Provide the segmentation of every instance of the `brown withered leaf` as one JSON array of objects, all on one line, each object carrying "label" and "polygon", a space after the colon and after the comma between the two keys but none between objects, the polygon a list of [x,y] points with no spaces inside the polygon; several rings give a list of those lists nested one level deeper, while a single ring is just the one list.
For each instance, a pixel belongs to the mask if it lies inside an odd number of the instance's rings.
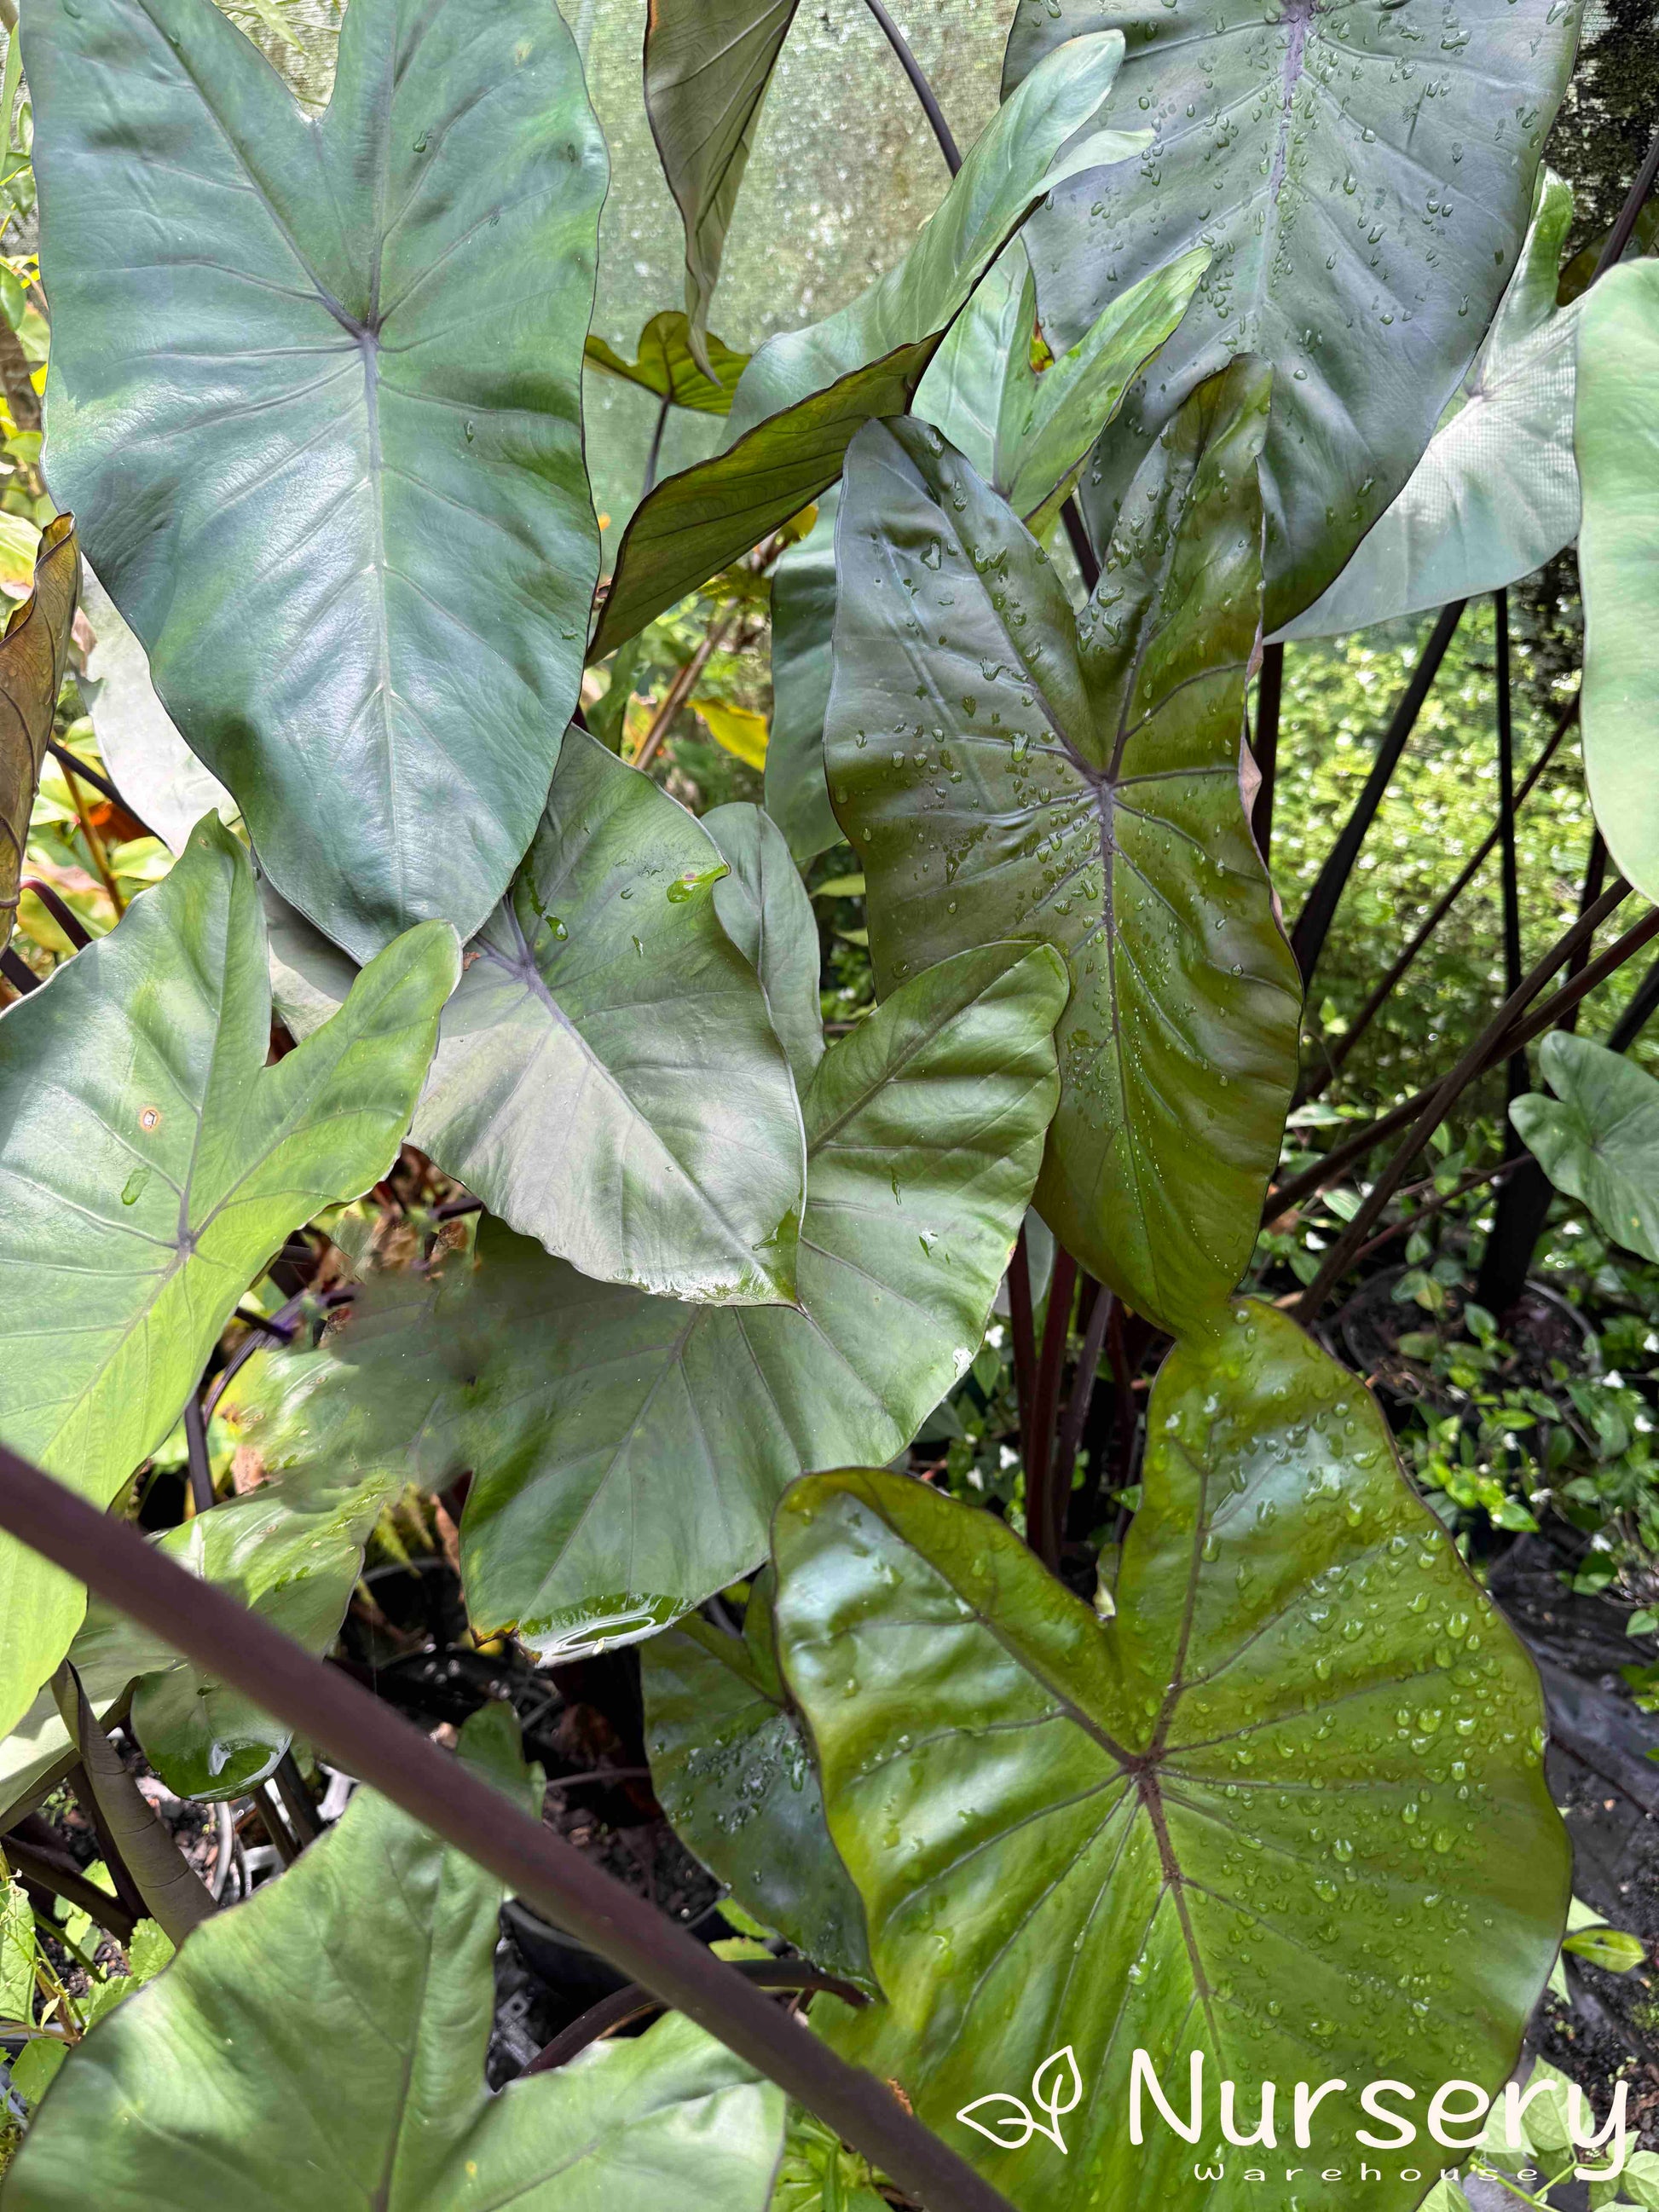
[{"label": "brown withered leaf", "polygon": [[28,827],[65,663],[78,596],[79,553],[71,515],[56,517],[43,532],[35,564],[33,591],[12,613],[0,641],[0,949],[9,941],[19,901]]}]

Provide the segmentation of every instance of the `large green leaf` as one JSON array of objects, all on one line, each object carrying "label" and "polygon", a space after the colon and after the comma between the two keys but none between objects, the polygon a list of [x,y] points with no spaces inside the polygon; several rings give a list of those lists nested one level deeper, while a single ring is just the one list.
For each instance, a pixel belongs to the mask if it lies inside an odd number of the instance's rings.
[{"label": "large green leaf", "polygon": [[1030,358],[1037,326],[1036,292],[1025,246],[1018,240],[1004,251],[945,337],[918,392],[914,411],[941,431],[1041,538],[1048,533],[1100,432],[1115,413],[1128,386],[1175,330],[1211,259],[1206,248],[1195,249],[1111,298],[1085,336],[1040,374]]},{"label": "large green leaf", "polygon": [[734,351],[713,334],[705,334],[703,343],[713,375],[701,368],[692,351],[687,316],[681,311],[665,311],[652,317],[641,330],[635,362],[629,362],[605,341],[591,335],[586,342],[585,358],[592,366],[687,410],[700,413],[726,414],[749,356]]},{"label": "large green leaf", "polygon": [[588,657],[597,660],[820,495],[838,478],[846,447],[865,420],[905,411],[939,339],[984,272],[1035,204],[1063,178],[1122,157],[1139,140],[1086,129],[1115,76],[1121,45],[1115,38],[1078,44],[1049,58],[994,118],[906,258],[833,317],[764,344],[745,368],[731,410],[728,450],[664,481],[637,507],[619,547],[613,580]]},{"label": "large green leaf", "polygon": [[[364,1543],[381,1505],[402,1486],[396,1475],[381,1483],[343,1479],[325,1467],[223,1502],[153,1540],[177,1565],[218,1584],[319,1656],[334,1643],[362,1566]],[[289,1732],[238,1692],[188,1665],[173,1648],[94,1597],[67,1655],[100,1718],[131,1694],[131,1722],[149,1764],[165,1784],[181,1797],[210,1800],[242,1796],[270,1772],[290,1741]],[[69,1740],[49,1688],[0,1745],[0,1820],[66,1763]]]},{"label": "large green leaf", "polygon": [[79,561],[73,520],[60,515],[46,526],[36,556],[33,589],[22,605],[13,606],[0,639],[0,950],[10,939],[19,902],[31,816],[67,656],[76,604]]},{"label": "large green leaf", "polygon": [[[279,1881],[198,1929],[167,1971],[103,2021],[64,2064],[5,2181],[5,2212],[222,2212],[228,2186],[255,2189],[261,2212],[306,2212],[349,2204],[404,2212],[602,2212],[637,2202],[663,2212],[764,2212],[782,2144],[783,2098],[687,2021],[672,2017],[644,2037],[594,2045],[578,2063],[489,2094],[483,2072],[494,2006],[493,1960],[501,1891],[494,1879],[364,1789],[335,1828]],[[467,1723],[462,1747],[483,1754],[504,1728],[498,1706]],[[529,1797],[521,1765],[513,1795]]]},{"label": "large green leaf", "polygon": [[1281,633],[1288,640],[1340,634],[1507,586],[1543,565],[1577,536],[1580,494],[1572,450],[1574,349],[1579,307],[1556,306],[1561,249],[1572,217],[1572,190],[1546,169],[1540,173],[1531,226],[1517,266],[1480,351],[1413,475],[1328,591]]},{"label": "large green leaf", "polygon": [[841,504],[835,681],[825,738],[832,800],[867,877],[872,956],[882,989],[960,945],[994,938],[1042,935],[1066,955],[1073,989],[1056,1036],[1063,1089],[1036,1203],[1062,1243],[1139,1311],[1178,1333],[1228,1295],[1249,1262],[1297,1067],[1297,979],[1246,819],[1239,781],[1246,668],[1257,635],[1261,513],[1255,471],[1269,398],[1266,374],[1247,361],[1200,387],[1147,459],[1106,555],[1102,583],[1079,624],[1042,548],[934,428],[913,422],[872,427],[853,449]]},{"label": "large green leaf", "polygon": [[572,38],[547,0],[351,0],[331,102],[318,121],[305,116],[259,53],[208,0],[38,0],[25,32],[52,337],[46,466],[55,496],[76,509],[88,557],[149,652],[155,688],[193,750],[234,793],[278,888],[360,959],[415,920],[443,916],[469,936],[497,902],[532,834],[576,692],[599,546],[582,459],[579,385],[607,165]]},{"label": "large green leaf", "polygon": [[810,1167],[798,1271],[799,1307],[699,1308],[594,1282],[487,1222],[473,1262],[453,1259],[437,1278],[380,1278],[315,1354],[271,1356],[262,1448],[272,1464],[307,1462],[368,1474],[393,1468],[444,1489],[465,1469],[474,1474],[460,1533],[467,1604],[476,1626],[514,1625],[536,1647],[572,1651],[647,1636],[757,1565],[778,1495],[801,1468],[892,1456],[972,1360],[1018,1230],[1058,1089],[1050,1033],[1065,994],[1063,971],[1051,951],[1005,944],[964,954],[917,978],[825,1055],[805,1100]]},{"label": "large green leaf", "polygon": [[678,1833],[748,1911],[779,1932],[817,1966],[871,1985],[862,1904],[830,1838],[813,1757],[779,1674],[771,1630],[768,1573],[751,1593],[743,1639],[720,1632],[695,1613],[644,1647],[641,1660],[653,1786]]},{"label": "large green leaf", "polygon": [[799,1106],[756,970],[723,928],[710,886],[723,861],[714,839],[683,806],[584,732],[568,733],[541,828],[507,897],[468,948],[465,974],[443,1018],[436,1056],[414,1121],[415,1140],[505,1219],[589,1274],[673,1297],[755,1304],[792,1298],[805,1170]]},{"label": "large green leaf", "polygon": [[1659,1082],[1621,1054],[1568,1031],[1554,1030],[1546,1036],[1540,1051],[1540,1068],[1558,1098],[1535,1092],[1516,1099],[1509,1109],[1512,1121],[1556,1188],[1582,1201],[1612,1241],[1659,1263]]},{"label": "large green leaf", "polygon": [[1044,54],[1077,32],[1127,38],[1128,52],[1103,119],[1127,127],[1150,122],[1154,136],[1137,169],[1070,185],[1033,224],[1029,241],[1046,332],[1057,350],[1078,339],[1113,294],[1199,244],[1212,249],[1213,264],[1180,330],[1128,400],[1084,494],[1102,539],[1146,447],[1194,386],[1245,349],[1269,362],[1277,380],[1265,461],[1268,629],[1279,629],[1318,597],[1410,476],[1486,329],[1522,244],[1540,154],[1573,59],[1579,10],[1558,0],[1467,0],[1451,13],[1434,0],[1324,6],[1300,0],[1266,11],[1253,0],[1175,0],[1103,9],[1097,0],[1018,0],[1004,81],[1016,85]]},{"label": "large green leaf", "polygon": [[1652,644],[1659,620],[1659,413],[1653,402],[1659,379],[1659,263],[1644,262],[1613,270],[1584,296],[1579,323],[1575,441],[1584,507],[1577,557],[1584,605],[1585,637],[1580,715],[1587,782],[1595,817],[1616,866],[1638,890],[1659,899],[1659,781],[1653,773],[1659,684]]},{"label": "large green leaf", "polygon": [[[836,2014],[836,2044],[903,2088],[922,2117],[1020,2205],[1054,2212],[1121,2203],[1240,2209],[1261,2202],[1244,2169],[1290,2163],[1290,2089],[1299,2080],[1346,2084],[1318,2110],[1294,2195],[1307,2212],[1352,2208],[1359,2092],[1382,2077],[1406,2081],[1424,2102],[1454,2075],[1495,2092],[1509,2073],[1556,1952],[1569,1893],[1570,1852],[1542,1771],[1542,1697],[1533,1666],[1397,1469],[1387,1425],[1364,1389],[1272,1308],[1240,1304],[1216,1337],[1176,1347],[1154,1387],[1143,1504],[1130,1528],[1109,1623],[1047,1573],[1004,1523],[906,1478],[856,1471],[804,1480],[783,1500],[776,1524],[778,1650],[817,1747],[832,1836],[864,1899],[885,2008]],[[1146,2106],[1146,2141],[1134,2146],[1127,2124],[1133,2051],[1147,2053],[1176,2111],[1188,2112],[1189,2053],[1206,2058],[1204,2121],[1196,2145],[1180,2139]],[[1240,2128],[1255,2125],[1264,2081],[1280,2084],[1279,2156],[1219,2142],[1217,2086],[1237,2083]],[[1376,2153],[1364,2202],[1406,2212],[1423,2191]],[[1045,2133],[1021,2133],[1013,2096],[1059,2119],[1066,2154]],[[1071,2051],[1074,2098],[1053,2094]],[[978,2100],[988,2140],[959,2118]]]},{"label": "large green leaf", "polygon": [[799,0],[654,0],[648,11],[644,48],[644,95],[648,117],[669,186],[681,211],[685,234],[686,295],[690,341],[712,368],[714,363],[704,334],[725,240],[771,76]]},{"label": "large green leaf", "polygon": [[[447,923],[421,924],[369,963],[338,1016],[274,1066],[266,1066],[270,1013],[264,927],[251,864],[234,836],[209,816],[167,879],[136,901],[121,923],[0,1018],[0,1437],[101,1507],[173,1428],[239,1297],[289,1231],[329,1204],[358,1196],[394,1159],[434,1046],[439,1011],[458,974],[459,946]],[[9,1538],[0,1540],[0,1735],[20,1716],[67,1649],[83,1608],[80,1587]]]},{"label": "large green leaf", "polygon": [[832,635],[836,596],[835,536],[838,492],[828,489],[820,499],[817,518],[808,537],[786,550],[774,569],[771,598],[771,669],[774,705],[764,776],[765,808],[783,830],[793,855],[803,865],[841,840],[824,775],[823,732],[832,677]]}]

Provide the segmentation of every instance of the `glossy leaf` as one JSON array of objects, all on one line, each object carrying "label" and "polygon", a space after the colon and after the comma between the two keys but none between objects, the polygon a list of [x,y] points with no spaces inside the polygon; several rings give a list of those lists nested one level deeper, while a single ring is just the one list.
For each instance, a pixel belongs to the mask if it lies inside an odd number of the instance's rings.
[{"label": "glossy leaf", "polygon": [[847,445],[865,420],[905,411],[939,339],[987,269],[1036,203],[1060,179],[1133,150],[1126,136],[1085,130],[1115,76],[1121,43],[1114,37],[1072,47],[1050,59],[993,118],[905,259],[836,314],[803,331],[769,339],[744,369],[731,412],[727,450],[659,483],[635,510],[618,550],[616,570],[588,657],[597,660],[817,497],[838,479]]},{"label": "glossy leaf", "polygon": [[89,558],[148,651],[155,689],[194,751],[236,796],[270,874],[291,902],[361,960],[414,921],[442,916],[470,936],[500,897],[532,834],[576,692],[599,546],[582,459],[579,381],[607,166],[572,38],[544,0],[358,0],[346,11],[331,104],[313,122],[253,46],[206,0],[40,0],[25,33],[35,118],[43,270],[53,311],[46,467],[55,497],[76,509]]},{"label": "glossy leaf", "polygon": [[644,51],[644,93],[647,112],[666,179],[684,221],[690,342],[710,369],[718,373],[714,347],[705,333],[725,240],[773,71],[799,0],[654,0],[647,16]]},{"label": "glossy leaf", "polygon": [[[1284,2163],[1291,2084],[1345,2083],[1313,2118],[1297,2199],[1316,2212],[1353,2203],[1352,2131],[1369,2082],[1408,2083],[1420,2100],[1449,2078],[1497,2090],[1509,2074],[1560,1935],[1570,1850],[1542,1772],[1542,1694],[1530,1661],[1400,1474],[1386,1424],[1361,1385],[1271,1307],[1239,1304],[1217,1336],[1177,1346],[1154,1387],[1142,1505],[1129,1527],[1109,1622],[1044,1571],[1003,1522],[903,1476],[854,1471],[806,1479],[788,1493],[775,1535],[778,1648],[817,1747],[832,1836],[866,1902],[873,1965],[889,2002],[862,2014],[814,2005],[815,2025],[877,2073],[898,2081],[919,2115],[967,2154],[1019,2207],[1136,2203],[1242,2209],[1259,2201],[1250,2165]],[[1138,2147],[1127,2127],[1133,2051],[1144,2050],[1184,2118],[1191,2053],[1204,2055],[1206,2104],[1196,2145],[1169,2130],[1149,2103]],[[1261,2083],[1281,2084],[1279,2157],[1221,2140],[1217,2096],[1224,2077],[1238,2085],[1238,2124],[1255,2124]],[[963,2107],[995,2091],[1060,2123],[1005,2136],[1006,2149],[958,2124]],[[1392,2159],[1366,2201],[1407,2212],[1422,2194]],[[1073,2110],[1051,2072],[1068,2047],[1085,2093]],[[1340,2184],[1322,2183],[1325,2165],[1351,2168]]]},{"label": "glossy leaf", "polygon": [[[660,2212],[763,2212],[781,2152],[783,2099],[687,2021],[672,2017],[644,2037],[597,2045],[574,2064],[488,2093],[483,2071],[492,2015],[500,1884],[367,1790],[359,1790],[343,1820],[276,1882],[200,1928],[166,1972],[102,2022],[65,2063],[6,2179],[7,2212],[67,2212],[94,2202],[106,2212],[221,2212],[228,2174],[257,2176],[262,2212],[307,2212],[347,2200],[401,2212],[606,2212],[619,2203],[647,2202]],[[501,1732],[501,1709],[487,1707],[463,1731],[464,1751]],[[513,1794],[529,1796],[521,1765]]]},{"label": "glossy leaf", "polygon": [[1659,419],[1652,402],[1659,372],[1659,263],[1645,261],[1613,270],[1584,296],[1579,321],[1575,441],[1584,507],[1577,557],[1584,605],[1585,635],[1580,713],[1586,776],[1595,817],[1615,866],[1639,891],[1659,898],[1659,784],[1653,775],[1655,722],[1659,692],[1652,643],[1659,618]]},{"label": "glossy leaf", "polygon": [[1266,374],[1243,362],[1193,395],[1136,482],[1104,562],[1102,585],[1079,624],[1057,574],[1018,520],[932,428],[912,422],[872,427],[853,450],[841,507],[835,683],[825,738],[831,797],[867,878],[872,957],[883,990],[955,948],[988,938],[1042,936],[1066,954],[1073,988],[1056,1036],[1063,1088],[1036,1202],[1062,1244],[1139,1312],[1177,1332],[1199,1322],[1232,1289],[1249,1259],[1297,1071],[1298,982],[1240,798],[1239,770],[1247,665],[1257,635],[1260,523],[1255,465],[1268,407]]},{"label": "glossy leaf", "polygon": [[768,1575],[751,1595],[744,1639],[724,1634],[695,1614],[643,1647],[641,1676],[653,1790],[679,1836],[746,1910],[823,1969],[871,1986],[862,1904],[830,1839],[813,1756],[778,1674],[765,1589]]},{"label": "glossy leaf", "polygon": [[596,368],[634,384],[676,405],[699,413],[721,415],[728,413],[736,386],[750,356],[731,349],[717,337],[705,332],[703,341],[712,374],[700,365],[693,352],[684,312],[665,311],[653,316],[641,330],[635,362],[628,362],[604,340],[590,335],[586,342],[585,359]]},{"label": "glossy leaf", "polygon": [[663,480],[638,504],[624,534],[588,658],[597,662],[820,496],[839,478],[848,444],[866,421],[906,410],[938,341],[931,333],[922,342],[900,348],[760,424],[728,450]]},{"label": "glossy leaf", "polygon": [[589,1274],[669,1296],[748,1304],[791,1298],[805,1171],[799,1106],[755,971],[724,929],[710,890],[723,861],[712,836],[674,799],[580,730],[568,732],[542,824],[509,896],[468,948],[465,975],[444,1016],[435,1060],[415,1117],[415,1140],[501,1218]]},{"label": "glossy leaf", "polygon": [[82,605],[95,635],[80,688],[88,704],[104,764],[125,800],[175,854],[183,851],[197,823],[210,811],[233,820],[237,810],[230,795],[188,748],[155,691],[143,648],[88,563],[82,563]]},{"label": "glossy leaf", "polygon": [[43,532],[35,563],[33,590],[23,603],[12,608],[0,638],[0,950],[10,940],[19,902],[31,816],[67,658],[77,597],[79,557],[72,518],[59,515]]},{"label": "glossy leaf", "polygon": [[838,492],[825,491],[810,535],[782,554],[774,570],[771,599],[771,666],[774,706],[765,774],[765,805],[785,834],[793,855],[803,866],[840,840],[841,832],[830,801],[823,765],[823,724],[832,677],[832,635],[836,596],[835,538]]},{"label": "glossy leaf", "polygon": [[1050,1032],[1065,994],[1060,963],[1046,950],[1000,945],[963,955],[918,978],[825,1055],[805,1100],[810,1167],[798,1273],[799,1307],[699,1308],[594,1283],[487,1221],[473,1262],[453,1259],[438,1278],[380,1278],[317,1354],[273,1356],[262,1391],[266,1458],[371,1474],[394,1468],[443,1490],[465,1469],[474,1475],[462,1524],[462,1567],[470,1616],[481,1631],[510,1623],[537,1649],[569,1652],[645,1637],[754,1567],[764,1553],[770,1513],[784,1486],[804,1468],[892,1456],[972,1360],[1018,1231],[1057,1091]]},{"label": "glossy leaf", "polygon": [[1114,294],[1201,243],[1214,262],[1179,331],[1131,395],[1083,490],[1098,540],[1109,537],[1117,506],[1152,437],[1197,384],[1245,349],[1272,365],[1276,383],[1262,477],[1267,516],[1267,627],[1277,629],[1317,599],[1411,475],[1493,313],[1525,236],[1539,160],[1573,59],[1579,11],[1556,0],[1467,0],[1452,19],[1418,1],[1358,9],[1297,1],[1275,13],[1236,0],[1182,0],[1165,9],[1105,13],[1096,0],[1020,0],[1010,37],[1004,87],[1019,84],[1039,59],[1076,33],[1126,36],[1129,50],[1102,120],[1127,127],[1151,121],[1154,138],[1138,166],[1070,185],[1033,224],[1029,242],[1046,334],[1057,351],[1077,340]]},{"label": "glossy leaf", "polygon": [[804,1098],[824,1053],[819,994],[819,942],[811,903],[782,834],[769,816],[751,804],[732,803],[714,809],[701,820],[731,872],[714,884],[714,907],[724,929],[759,976],[773,1029],[783,1046],[797,1089]]},{"label": "glossy leaf", "polygon": [[1017,240],[1000,258],[950,331],[918,393],[914,412],[937,427],[1041,538],[1051,529],[1091,448],[1121,404],[1126,389],[1175,330],[1209,263],[1209,252],[1200,246],[1112,298],[1079,342],[1039,374],[1030,358],[1037,329],[1036,291],[1024,246]]},{"label": "glossy leaf", "polygon": [[1583,1203],[1606,1236],[1620,1246],[1659,1263],[1659,1081],[1621,1054],[1570,1032],[1553,1030],[1542,1040],[1538,1064],[1557,1098],[1536,1092],[1515,1099],[1510,1109],[1511,1121],[1556,1188]]},{"label": "glossy leaf", "polygon": [[[270,1006],[264,936],[252,868],[241,846],[210,816],[165,881],[137,899],[121,922],[0,1019],[0,1436],[101,1507],[173,1428],[239,1297],[290,1231],[331,1203],[360,1195],[395,1159],[459,966],[454,933],[443,923],[422,924],[370,963],[337,1018],[269,1068]],[[83,1608],[79,1587],[9,1537],[0,1540],[0,1734],[17,1718],[66,1651]]]},{"label": "glossy leaf", "polygon": [[1519,262],[1479,354],[1405,488],[1369,532],[1342,573],[1312,607],[1284,629],[1288,640],[1336,635],[1508,586],[1542,566],[1577,535],[1580,497],[1572,449],[1574,350],[1578,310],[1555,304],[1561,249],[1572,217],[1572,190],[1546,169],[1540,173],[1532,222]]}]

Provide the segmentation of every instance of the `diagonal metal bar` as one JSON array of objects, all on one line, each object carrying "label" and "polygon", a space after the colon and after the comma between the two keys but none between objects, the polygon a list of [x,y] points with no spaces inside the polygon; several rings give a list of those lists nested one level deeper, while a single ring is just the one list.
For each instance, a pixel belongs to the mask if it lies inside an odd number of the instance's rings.
[{"label": "diagonal metal bar", "polygon": [[96,1511],[60,1483],[0,1446],[0,1525],[221,1680],[228,1682],[502,1881],[511,1890],[674,2008],[681,2010],[804,2105],[933,2212],[1012,2212],[1005,2198],[902,2106],[886,2084],[840,2060],[815,2036],[781,2028],[773,2003],[692,1937],[445,1753],[340,1670],[320,1662],[215,1585],[188,1574],[129,1526]]}]

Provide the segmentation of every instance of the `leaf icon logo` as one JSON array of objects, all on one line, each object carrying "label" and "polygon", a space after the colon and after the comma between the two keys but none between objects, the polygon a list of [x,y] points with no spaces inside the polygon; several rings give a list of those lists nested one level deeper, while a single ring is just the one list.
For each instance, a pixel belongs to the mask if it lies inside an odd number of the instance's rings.
[{"label": "leaf icon logo", "polygon": [[1039,2133],[1054,2142],[1063,2155],[1067,2152],[1059,2121],[1078,2106],[1082,2097],[1082,2083],[1073,2046],[1066,2045],[1040,2063],[1030,2084],[1031,2106],[1010,2093],[992,2093],[974,2100],[957,2112],[958,2121],[975,2130],[999,2148],[1010,2151],[1022,2148]]}]

